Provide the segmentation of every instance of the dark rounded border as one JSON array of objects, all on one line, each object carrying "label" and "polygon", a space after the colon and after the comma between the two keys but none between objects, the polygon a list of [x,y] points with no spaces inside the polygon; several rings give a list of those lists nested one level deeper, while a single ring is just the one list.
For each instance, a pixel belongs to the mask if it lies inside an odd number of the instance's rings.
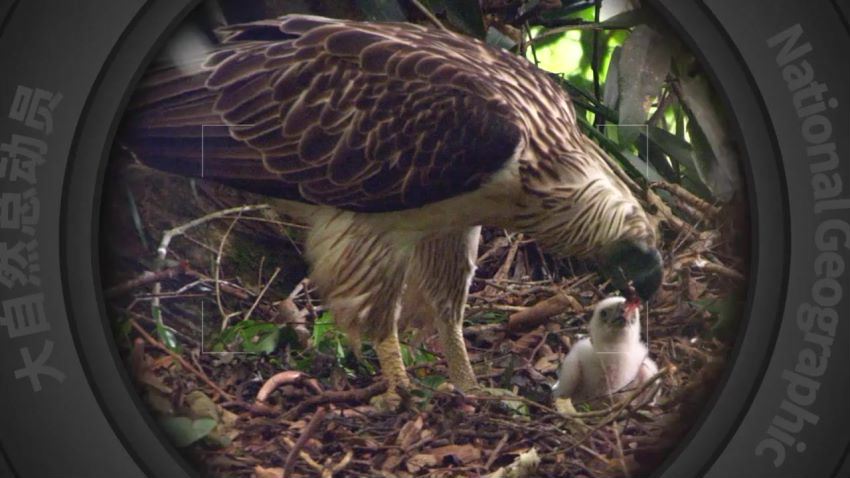
[{"label": "dark rounded border", "polygon": [[[106,310],[100,273],[100,224],[103,182],[118,125],[135,86],[162,46],[189,13],[200,4],[202,0],[160,0],[147,2],[112,50],[87,103],[72,147],[63,194],[62,224],[60,242],[62,246],[62,277],[69,306],[68,313],[72,331],[86,374],[100,406],[124,446],[147,476],[185,478],[200,476],[165,436],[135,390],[115,343],[113,330]],[[86,158],[99,158],[95,162]],[[101,320],[85,320],[94,317]]]},{"label": "dark rounded border", "polygon": [[[99,230],[102,181],[116,127],[129,95],[155,50],[197,1],[153,1],[116,46],[90,99],[72,153],[66,177],[63,205],[63,275],[76,342],[83,355],[89,381],[114,429],[140,465],[152,476],[195,476],[186,463],[164,439],[136,394],[120,361],[104,306],[99,275]],[[715,85],[725,97],[748,160],[747,174],[752,216],[752,268],[747,321],[736,349],[736,358],[747,357],[747,362],[735,361],[727,374],[725,384],[715,395],[713,408],[707,412],[676,454],[659,474],[664,477],[696,476],[705,470],[720,451],[742,415],[765,367],[772,344],[753,340],[757,336],[774,336],[777,318],[782,317],[777,302],[782,296],[788,267],[777,268],[760,259],[767,257],[787,257],[787,233],[775,234],[787,228],[784,183],[751,173],[753,169],[769,168],[779,173],[776,162],[767,159],[778,157],[761,109],[755,102],[759,92],[740,72],[746,70],[727,43],[718,40],[718,32],[693,2],[657,0],[654,5],[666,15],[702,56],[705,64],[715,75]],[[775,240],[758,244],[758,238],[767,230]],[[749,93],[750,101],[740,101],[743,92]],[[738,99],[729,99],[733,92]]]},{"label": "dark rounded border", "polygon": [[[747,296],[737,341],[732,351],[730,363],[691,430],[654,476],[669,478],[704,475],[719,456],[747,412],[769,363],[781,321],[782,307],[787,289],[788,264],[791,260],[786,179],[774,130],[769,127],[768,115],[759,90],[744,61],[716,20],[705,8],[701,1],[649,0],[695,55],[708,75],[713,87],[720,95],[744,159],[743,170],[748,198],[750,222],[750,261]],[[786,261],[778,264],[770,258],[783,257]],[[761,237],[771,237],[769,242],[759,241]],[[776,174],[756,174],[756,170],[761,173],[768,171]]]}]

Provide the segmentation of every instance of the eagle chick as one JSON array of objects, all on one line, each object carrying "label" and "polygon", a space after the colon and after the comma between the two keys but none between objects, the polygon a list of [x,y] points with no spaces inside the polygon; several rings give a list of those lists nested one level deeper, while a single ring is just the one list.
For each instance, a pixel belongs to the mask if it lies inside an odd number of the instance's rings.
[{"label": "eagle chick", "polygon": [[630,386],[639,386],[658,372],[657,364],[648,356],[648,349],[640,340],[639,302],[621,297],[610,297],[601,301],[595,306],[590,323],[590,336],[581,340],[573,346],[561,367],[558,381],[553,387],[554,398],[570,398],[574,404],[605,398]]}]

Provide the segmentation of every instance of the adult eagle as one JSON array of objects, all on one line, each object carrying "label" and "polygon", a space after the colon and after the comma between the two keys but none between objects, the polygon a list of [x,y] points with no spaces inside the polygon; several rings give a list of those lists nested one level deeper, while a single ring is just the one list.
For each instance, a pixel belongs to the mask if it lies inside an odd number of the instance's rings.
[{"label": "adult eagle", "polygon": [[282,18],[226,27],[223,41],[197,60],[157,65],[149,71],[132,101],[120,139],[142,162],[165,171],[210,179],[275,198],[282,211],[302,218],[311,226],[306,245],[312,280],[340,327],[356,342],[362,334],[373,340],[389,389],[384,398],[397,401],[397,389],[410,384],[400,357],[398,326],[413,318],[435,323],[453,383],[464,391],[477,385],[462,336],[462,319],[482,224],[525,233],[554,254],[595,259],[618,288],[632,284],[645,299],[661,285],[662,261],[656,246],[656,233],[643,208],[607,163],[604,152],[580,132],[570,98],[543,72],[522,58],[456,34],[404,23],[366,23],[292,14]]}]

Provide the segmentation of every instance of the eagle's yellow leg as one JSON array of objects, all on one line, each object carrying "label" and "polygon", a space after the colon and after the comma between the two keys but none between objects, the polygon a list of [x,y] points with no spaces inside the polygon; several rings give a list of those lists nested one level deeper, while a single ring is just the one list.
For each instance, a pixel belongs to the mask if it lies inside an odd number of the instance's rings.
[{"label": "eagle's yellow leg", "polygon": [[382,373],[386,381],[388,386],[387,390],[384,394],[374,397],[371,402],[376,408],[384,410],[395,410],[402,404],[402,398],[398,390],[409,388],[410,382],[403,363],[397,331],[393,329],[393,332],[386,338],[377,342],[375,348],[379,361]]},{"label": "eagle's yellow leg", "polygon": [[477,387],[477,381],[469,359],[462,332],[462,320],[456,320],[452,321],[440,321],[437,325],[437,329],[448,367],[449,378],[452,383],[462,391],[469,391]]}]

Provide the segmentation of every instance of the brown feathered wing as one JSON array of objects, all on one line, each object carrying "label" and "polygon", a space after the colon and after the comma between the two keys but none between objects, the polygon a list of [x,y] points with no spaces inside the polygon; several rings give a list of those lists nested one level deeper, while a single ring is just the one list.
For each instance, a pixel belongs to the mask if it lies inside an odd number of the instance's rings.
[{"label": "brown feathered wing", "polygon": [[262,194],[363,212],[376,212],[414,208],[475,189],[512,156],[525,133],[514,108],[486,74],[489,62],[523,62],[514,56],[451,34],[406,24],[373,24],[304,16],[288,16],[284,18],[228,27],[226,39],[205,57],[192,64],[161,64],[151,68],[131,101],[119,140],[147,165],[178,174],[203,177]]}]

